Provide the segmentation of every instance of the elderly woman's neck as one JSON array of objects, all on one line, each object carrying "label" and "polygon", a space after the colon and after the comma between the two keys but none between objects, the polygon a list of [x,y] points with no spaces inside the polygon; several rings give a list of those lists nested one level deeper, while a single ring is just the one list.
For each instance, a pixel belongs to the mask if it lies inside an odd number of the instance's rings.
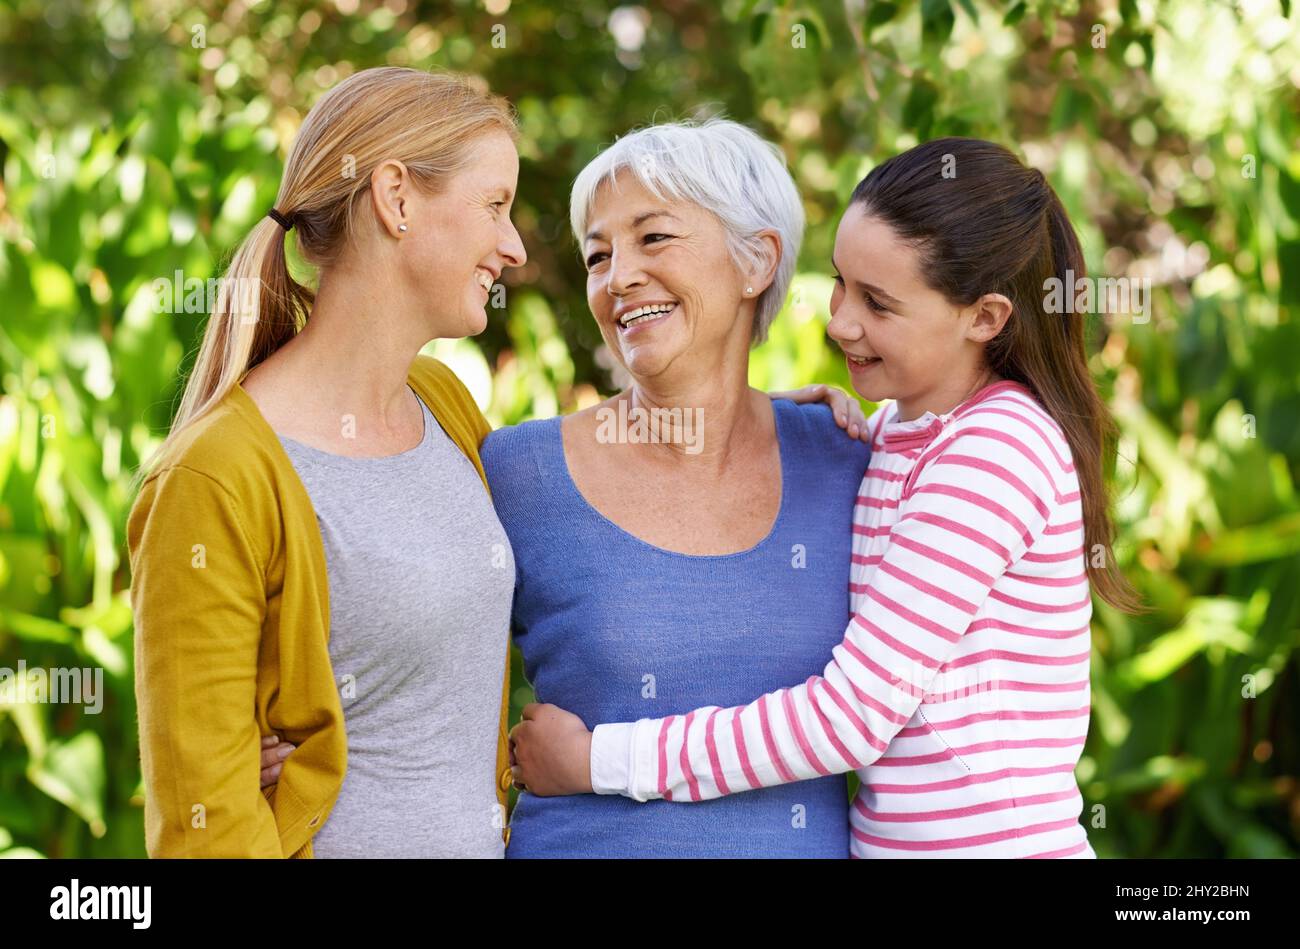
[{"label": "elderly woman's neck", "polygon": [[634,382],[624,395],[631,424],[638,424],[638,415],[658,438],[639,442],[643,450],[664,458],[722,467],[739,452],[748,450],[772,428],[770,403],[767,397],[750,388],[744,376],[733,379],[713,377],[669,386],[655,380]]}]

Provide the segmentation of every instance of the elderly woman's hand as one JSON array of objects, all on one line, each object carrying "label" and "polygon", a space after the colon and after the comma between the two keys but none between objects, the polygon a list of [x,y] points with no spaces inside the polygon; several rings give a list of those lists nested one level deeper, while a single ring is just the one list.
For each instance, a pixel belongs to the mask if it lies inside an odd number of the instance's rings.
[{"label": "elderly woman's hand", "polygon": [[838,425],[851,437],[869,443],[871,439],[867,427],[866,418],[857,399],[839,388],[823,384],[814,384],[795,390],[769,393],[771,399],[788,399],[797,403],[807,403],[824,402],[831,408]]},{"label": "elderly woman's hand", "polygon": [[553,796],[593,792],[590,777],[590,752],[592,735],[579,717],[553,705],[530,703],[523,708],[521,721],[510,731],[509,744],[512,768],[516,784],[539,796]]}]

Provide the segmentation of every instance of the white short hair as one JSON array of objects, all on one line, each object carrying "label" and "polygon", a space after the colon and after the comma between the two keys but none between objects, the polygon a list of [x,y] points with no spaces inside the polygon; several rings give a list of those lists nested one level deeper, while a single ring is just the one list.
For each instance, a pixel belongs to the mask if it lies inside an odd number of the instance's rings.
[{"label": "white short hair", "polygon": [[804,214],[800,197],[779,149],[739,123],[714,117],[701,123],[683,122],[654,125],[627,134],[596,156],[575,179],[571,196],[571,224],[577,243],[582,244],[597,190],[623,170],[630,170],[645,188],[662,199],[690,202],[717,216],[726,231],[729,249],[739,268],[756,265],[761,244],[757,237],[760,230],[773,229],[781,236],[781,254],[771,285],[758,297],[751,344],[762,342],[773,319],[783,306],[793,276],[804,229]]}]

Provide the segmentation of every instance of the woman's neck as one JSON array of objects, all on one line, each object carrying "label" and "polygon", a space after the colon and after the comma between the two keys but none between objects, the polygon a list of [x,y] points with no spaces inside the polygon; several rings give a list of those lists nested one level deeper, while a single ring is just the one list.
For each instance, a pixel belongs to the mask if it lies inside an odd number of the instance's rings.
[{"label": "woman's neck", "polygon": [[410,366],[427,340],[419,330],[419,317],[400,312],[400,301],[394,298],[380,299],[375,289],[383,282],[323,278],[308,321],[299,333],[267,362],[278,359],[285,384],[309,388],[323,413],[353,415],[396,426],[410,400],[405,388]]},{"label": "woman's neck", "polygon": [[[675,430],[666,439],[661,431],[660,442],[640,446],[651,456],[674,462],[690,459],[693,466],[705,465],[722,469],[741,447],[750,446],[770,426],[771,412],[766,397],[761,397],[748,386],[747,360],[724,360],[712,371],[706,371],[707,361],[695,363],[696,372],[676,374],[670,379],[659,377],[636,380],[619,399],[627,401],[629,414],[636,408],[650,413],[660,409],[659,417],[673,420]],[[680,409],[680,415],[671,414]]]}]

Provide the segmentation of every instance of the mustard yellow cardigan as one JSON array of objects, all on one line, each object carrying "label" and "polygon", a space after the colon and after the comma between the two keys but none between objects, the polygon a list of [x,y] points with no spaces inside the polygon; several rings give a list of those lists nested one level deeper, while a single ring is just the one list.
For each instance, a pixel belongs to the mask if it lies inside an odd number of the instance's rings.
[{"label": "mustard yellow cardigan", "polygon": [[[342,786],[347,761],[344,717],[328,654],[329,616],[326,559],[313,506],[280,442],[247,393],[237,385],[217,406],[183,432],[175,451],[145,480],[129,516],[128,533],[135,626],[135,679],[145,800],[146,849],[151,857],[311,857],[311,837],[327,818]],[[491,429],[460,380],[442,362],[420,355],[411,366],[408,381],[483,478],[478,447]],[[260,737],[273,731],[297,745],[273,788],[260,789]],[[510,669],[507,648],[495,772],[503,826],[511,778],[506,744]]]}]

